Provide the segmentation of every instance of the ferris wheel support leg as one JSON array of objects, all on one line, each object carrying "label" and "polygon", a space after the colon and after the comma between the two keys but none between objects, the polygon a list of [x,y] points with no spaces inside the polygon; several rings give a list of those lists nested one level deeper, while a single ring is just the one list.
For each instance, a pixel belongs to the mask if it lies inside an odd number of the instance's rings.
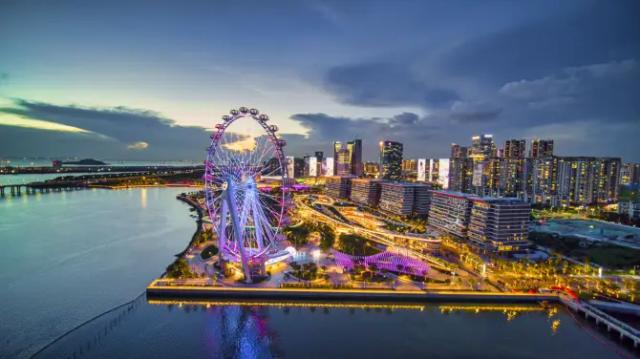
[{"label": "ferris wheel support leg", "polygon": [[251,273],[250,272],[247,255],[244,246],[242,235],[243,232],[240,226],[240,222],[237,216],[237,207],[235,201],[233,197],[233,193],[235,193],[233,186],[233,180],[228,181],[228,186],[225,197],[229,207],[230,211],[230,216],[232,221],[235,238],[237,244],[240,252],[244,276],[245,276],[245,282],[252,283]]},{"label": "ferris wheel support leg", "polygon": [[[224,256],[224,250],[226,247],[226,228],[228,212],[228,206],[226,200],[222,200],[221,203],[221,212],[220,221],[217,232],[218,236],[218,242],[220,253],[220,257],[223,258]],[[224,196],[226,197],[226,193]]]},{"label": "ferris wheel support leg", "polygon": [[258,249],[261,252],[264,247],[264,242],[262,230],[262,221],[260,216],[259,215],[257,206],[255,202],[256,201],[253,201],[252,206],[252,212],[256,238]]}]

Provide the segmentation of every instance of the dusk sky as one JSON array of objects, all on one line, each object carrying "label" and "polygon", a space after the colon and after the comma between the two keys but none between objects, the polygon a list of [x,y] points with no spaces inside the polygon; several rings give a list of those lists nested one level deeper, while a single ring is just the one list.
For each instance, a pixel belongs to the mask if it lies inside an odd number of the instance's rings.
[{"label": "dusk sky", "polygon": [[597,1],[278,1],[54,1],[4,0],[0,2],[0,156],[73,156],[106,159],[203,160],[210,130],[229,109],[241,106],[255,107],[270,115],[288,141],[287,154],[300,156],[318,150],[329,151],[333,140],[363,139],[365,160],[375,160],[377,142],[383,138],[405,143],[405,158],[448,157],[451,142],[467,144],[473,134],[492,133],[501,147],[507,138],[553,138],[559,155],[619,156],[625,161],[640,161],[640,2],[635,0]]}]

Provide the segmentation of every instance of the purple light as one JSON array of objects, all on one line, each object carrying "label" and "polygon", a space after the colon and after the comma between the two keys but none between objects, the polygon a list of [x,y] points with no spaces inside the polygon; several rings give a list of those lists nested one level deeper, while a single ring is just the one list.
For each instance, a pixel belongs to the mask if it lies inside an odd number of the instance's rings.
[{"label": "purple light", "polygon": [[395,253],[385,252],[370,256],[353,256],[334,250],[332,252],[338,265],[344,269],[352,270],[357,265],[363,266],[368,269],[372,265],[379,269],[408,274],[426,276],[429,270],[429,266],[422,261],[417,259]]}]

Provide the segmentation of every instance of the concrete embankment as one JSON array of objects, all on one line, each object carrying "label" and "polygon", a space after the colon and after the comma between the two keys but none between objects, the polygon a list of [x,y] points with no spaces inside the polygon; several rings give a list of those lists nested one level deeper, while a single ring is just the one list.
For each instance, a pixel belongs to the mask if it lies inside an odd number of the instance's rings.
[{"label": "concrete embankment", "polygon": [[419,302],[480,302],[503,303],[519,303],[549,301],[558,302],[558,296],[553,294],[504,293],[498,292],[434,292],[391,290],[353,290],[302,288],[260,288],[173,286],[157,286],[152,283],[147,289],[147,298],[176,298],[259,299],[316,300],[361,301]]}]

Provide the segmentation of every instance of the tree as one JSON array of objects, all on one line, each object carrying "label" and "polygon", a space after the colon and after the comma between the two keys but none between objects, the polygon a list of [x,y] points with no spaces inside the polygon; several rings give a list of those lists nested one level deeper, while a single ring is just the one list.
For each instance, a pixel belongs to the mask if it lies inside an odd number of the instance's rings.
[{"label": "tree", "polygon": [[328,225],[320,222],[317,226],[320,234],[320,248],[325,251],[329,249],[334,246],[335,240],[335,233],[333,229]]},{"label": "tree", "polygon": [[179,258],[168,266],[166,271],[168,277],[173,278],[191,278],[195,275],[191,272],[186,260],[183,258]]}]

